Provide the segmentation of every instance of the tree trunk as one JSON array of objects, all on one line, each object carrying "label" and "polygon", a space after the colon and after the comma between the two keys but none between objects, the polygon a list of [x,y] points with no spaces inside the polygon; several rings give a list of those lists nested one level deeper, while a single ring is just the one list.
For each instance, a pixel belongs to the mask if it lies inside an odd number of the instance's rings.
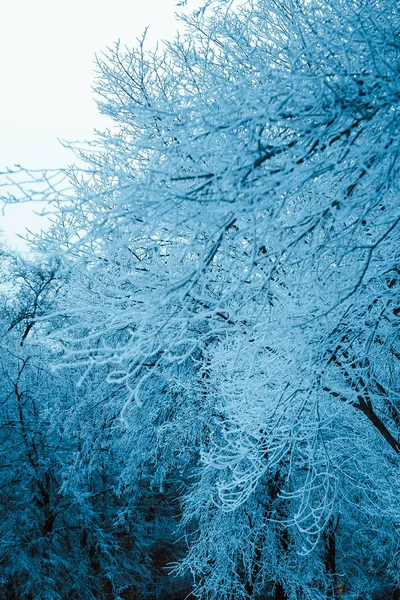
[{"label": "tree trunk", "polygon": [[280,583],[277,583],[275,589],[274,600],[287,600],[288,598],[285,591],[283,587]]},{"label": "tree trunk", "polygon": [[334,600],[340,600],[341,596],[339,590],[337,579],[336,566],[336,551],[335,528],[331,519],[328,528],[324,535],[325,543],[325,568],[328,579],[328,587],[327,598]]}]

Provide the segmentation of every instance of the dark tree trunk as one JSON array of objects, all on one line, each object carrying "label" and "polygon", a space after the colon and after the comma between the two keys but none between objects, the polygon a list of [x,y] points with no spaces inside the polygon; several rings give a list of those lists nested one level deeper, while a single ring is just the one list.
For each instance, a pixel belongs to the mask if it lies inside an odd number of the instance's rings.
[{"label": "dark tree trunk", "polygon": [[325,545],[325,568],[329,583],[327,598],[335,600],[340,600],[341,596],[339,590],[337,579],[336,566],[336,549],[335,528],[332,521],[328,525],[329,529],[324,533]]},{"label": "dark tree trunk", "polygon": [[274,600],[287,600],[288,597],[287,596],[283,587],[280,583],[277,583],[275,589]]},{"label": "dark tree trunk", "polygon": [[[281,469],[277,470],[273,479],[269,481],[267,486],[269,498],[268,506],[266,507],[265,520],[267,519],[273,509],[274,505],[277,500],[283,483]],[[261,544],[260,542],[255,553],[254,565],[250,578],[251,579],[246,582],[245,589],[250,598],[253,598],[255,585],[260,571],[262,557],[261,554]],[[283,527],[279,535],[280,545],[284,554],[287,553],[289,546],[289,533],[287,528]],[[275,582],[274,600],[287,600],[287,596],[280,582]],[[282,507],[274,507],[278,514],[282,512]],[[250,522],[250,528],[252,527]]]}]

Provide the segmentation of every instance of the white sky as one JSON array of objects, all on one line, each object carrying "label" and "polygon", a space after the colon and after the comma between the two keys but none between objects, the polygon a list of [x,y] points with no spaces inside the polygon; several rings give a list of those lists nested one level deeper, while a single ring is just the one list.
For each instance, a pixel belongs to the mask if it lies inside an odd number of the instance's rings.
[{"label": "white sky", "polygon": [[[73,161],[72,155],[58,143],[57,138],[70,141],[89,139],[94,127],[102,128],[102,120],[97,113],[92,91],[94,56],[118,39],[129,47],[133,46],[145,27],[149,25],[149,37],[151,42],[172,37],[177,27],[175,16],[177,0],[0,0],[0,171],[17,164],[30,168],[48,168],[65,166]],[[0,213],[0,225],[10,245],[24,247],[14,234],[24,232],[26,226],[37,231],[43,218],[36,216],[25,204],[8,208],[4,216]]]}]

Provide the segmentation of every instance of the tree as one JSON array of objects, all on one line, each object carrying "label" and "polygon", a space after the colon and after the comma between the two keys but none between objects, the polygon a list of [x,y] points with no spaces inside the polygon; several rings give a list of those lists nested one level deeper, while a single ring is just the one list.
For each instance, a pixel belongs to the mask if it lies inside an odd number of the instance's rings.
[{"label": "tree", "polygon": [[[57,314],[50,323],[43,320],[45,308],[53,310],[55,299],[60,302],[67,286],[66,276],[61,277],[61,269],[56,270],[38,262],[25,260],[4,250],[3,283],[0,316],[0,478],[2,522],[0,528],[0,596],[6,598],[81,599],[103,599],[160,598],[165,585],[166,574],[161,571],[155,545],[167,547],[175,521],[174,515],[163,503],[153,489],[153,477],[149,471],[136,484],[126,481],[126,445],[123,426],[117,427],[122,398],[120,387],[107,383],[105,371],[85,377],[85,383],[78,387],[70,372],[54,372],[53,363],[60,355],[60,342],[47,336],[61,321]],[[178,595],[187,588],[185,581],[179,581],[169,588]]]},{"label": "tree", "polygon": [[[207,2],[203,9],[186,18],[187,34],[152,55],[141,46],[130,53],[116,45],[98,64],[99,109],[114,119],[116,128],[98,136],[93,148],[80,152],[88,170],[67,173],[75,191],[68,202],[60,196],[61,218],[41,245],[47,253],[64,254],[74,276],[74,285],[59,307],[69,325],[55,333],[65,346],[64,362],[91,368],[108,366],[107,378],[127,391],[120,414],[133,436],[143,423],[156,443],[158,469],[164,480],[186,460],[195,482],[190,487],[186,476],[182,498],[190,534],[189,551],[181,566],[195,575],[195,593],[202,598],[248,598],[274,589],[276,598],[338,598],[341,593],[340,567],[348,597],[398,594],[398,569],[389,556],[398,553],[399,506],[396,473],[400,454],[399,401],[399,165],[399,15],[393,0],[340,0],[224,2]],[[354,550],[346,529],[356,524],[360,531],[359,547]],[[142,449],[144,463],[155,459],[152,441]],[[363,549],[369,548],[371,563],[363,564]],[[385,575],[372,577],[373,565]],[[374,527],[382,533],[373,540]]]}]

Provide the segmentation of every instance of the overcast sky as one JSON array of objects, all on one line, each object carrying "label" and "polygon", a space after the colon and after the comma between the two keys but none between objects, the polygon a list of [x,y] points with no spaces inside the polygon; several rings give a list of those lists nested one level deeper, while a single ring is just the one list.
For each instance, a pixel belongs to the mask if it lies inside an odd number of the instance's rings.
[{"label": "overcast sky", "polygon": [[[58,143],[57,138],[73,141],[90,138],[93,128],[102,126],[101,117],[97,114],[91,87],[93,80],[94,56],[118,39],[131,48],[148,24],[150,41],[172,38],[177,27],[175,16],[177,0],[6,0],[0,1],[0,171],[17,163],[29,168],[62,167],[72,162],[72,155]],[[41,218],[35,217],[27,207],[19,206],[7,210],[4,217],[0,212],[0,227],[5,232],[8,242],[21,247],[15,236],[15,232],[23,232],[26,226],[39,229]]]}]

